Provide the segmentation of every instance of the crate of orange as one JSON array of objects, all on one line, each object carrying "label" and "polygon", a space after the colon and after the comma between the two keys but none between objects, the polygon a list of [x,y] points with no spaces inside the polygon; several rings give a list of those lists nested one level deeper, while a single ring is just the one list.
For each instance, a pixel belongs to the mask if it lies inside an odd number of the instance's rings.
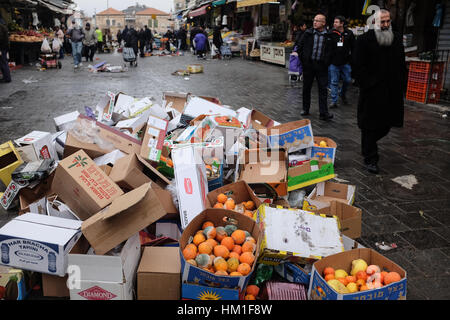
[{"label": "crate of orange", "polygon": [[337,254],[328,256],[314,263],[313,266],[308,294],[309,300],[406,300],[407,284],[407,275],[405,270],[395,263],[374,250],[367,248],[358,248]]},{"label": "crate of orange", "polygon": [[[259,252],[260,238],[260,229],[253,219],[241,213],[231,210],[211,208],[205,210],[194,218],[184,230],[180,240],[180,250],[182,281],[182,298],[196,299],[201,300],[202,298],[217,299],[221,298],[221,290],[217,289],[223,289],[222,296],[230,297],[230,290],[234,291],[236,297],[243,297],[248,282],[254,270]],[[207,289],[197,292],[202,287]],[[193,290],[197,290],[194,297]]]}]

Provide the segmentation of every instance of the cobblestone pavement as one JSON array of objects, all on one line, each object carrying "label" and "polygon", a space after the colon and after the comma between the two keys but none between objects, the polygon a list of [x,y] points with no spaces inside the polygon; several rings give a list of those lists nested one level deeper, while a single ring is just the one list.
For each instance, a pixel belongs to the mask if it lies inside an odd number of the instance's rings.
[{"label": "cobblestone pavement", "polygon": [[[363,245],[377,250],[406,269],[408,278],[408,299],[450,299],[450,133],[448,119],[443,118],[441,114],[425,107],[407,106],[405,116],[405,128],[395,129],[379,144],[381,157],[379,175],[368,174],[363,168],[360,153],[360,134],[356,124],[356,105],[358,88],[352,87],[348,97],[351,104],[335,109],[335,119],[330,123],[319,121],[316,86],[313,90],[313,102],[309,118],[312,122],[314,135],[330,137],[338,143],[338,149],[335,169],[339,178],[357,186],[357,193],[355,205],[363,209],[362,237],[358,241]],[[136,97],[153,96],[160,102],[163,91],[179,91],[202,95],[219,97],[223,103],[237,109],[241,107],[256,108],[281,123],[301,119],[301,90],[299,85],[291,86],[288,81],[287,70],[279,66],[235,58],[230,61],[207,60],[201,62],[204,66],[204,73],[192,75],[188,80],[170,74],[175,71],[186,68],[188,64],[198,62],[194,56],[188,54],[180,57],[150,57],[139,60],[139,66],[124,73],[89,73],[86,69],[88,63],[84,63],[83,70],[73,71],[71,57],[65,57],[62,70],[39,71],[32,65],[12,72],[13,83],[0,85],[0,142],[18,138],[33,130],[55,131],[53,118],[73,110],[84,111],[84,106],[94,106],[107,91],[122,92]],[[397,176],[414,175],[419,183],[410,190],[392,181]],[[119,54],[103,54],[97,62],[105,60],[114,65],[120,65],[124,62]],[[382,251],[375,246],[375,242],[396,243],[397,248],[389,251]],[[13,217],[15,212],[0,212],[0,226]],[[38,81],[26,84],[23,80]]]}]

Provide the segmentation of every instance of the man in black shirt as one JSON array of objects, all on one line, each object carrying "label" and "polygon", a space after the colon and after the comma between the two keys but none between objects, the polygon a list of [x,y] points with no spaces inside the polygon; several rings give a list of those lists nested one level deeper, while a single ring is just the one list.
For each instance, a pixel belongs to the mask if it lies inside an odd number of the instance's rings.
[{"label": "man in black shirt", "polygon": [[[351,61],[351,56],[354,51],[355,41],[355,36],[351,30],[344,28],[345,18],[342,16],[337,16],[334,21],[334,27],[329,35],[332,39],[332,45],[331,64],[329,68],[331,93],[331,98],[332,102],[330,108],[337,108],[339,95],[341,98],[343,103],[347,105],[346,94],[347,90],[352,81],[351,72],[352,74]],[[339,84],[341,77],[343,80],[343,84],[341,89],[339,89]]]}]

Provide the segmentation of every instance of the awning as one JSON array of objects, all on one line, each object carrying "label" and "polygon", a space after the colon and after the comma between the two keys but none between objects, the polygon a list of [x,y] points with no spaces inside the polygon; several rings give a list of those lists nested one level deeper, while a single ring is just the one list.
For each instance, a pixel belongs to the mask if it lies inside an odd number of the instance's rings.
[{"label": "awning", "polygon": [[207,4],[197,9],[193,10],[189,13],[189,16],[190,18],[199,16],[204,15],[207,13],[207,8],[211,5]]},{"label": "awning", "polygon": [[243,7],[252,6],[263,4],[271,2],[274,2],[274,0],[243,0],[239,2],[237,2],[237,8]]},{"label": "awning", "polygon": [[42,5],[55,12],[57,12],[68,15],[73,14],[73,10],[71,9],[70,8],[71,3],[65,2],[67,1],[57,0],[38,0],[38,2]]},{"label": "awning", "polygon": [[217,1],[213,1],[212,6],[213,4],[213,8],[214,7],[220,6],[226,4],[227,0],[215,0]]}]

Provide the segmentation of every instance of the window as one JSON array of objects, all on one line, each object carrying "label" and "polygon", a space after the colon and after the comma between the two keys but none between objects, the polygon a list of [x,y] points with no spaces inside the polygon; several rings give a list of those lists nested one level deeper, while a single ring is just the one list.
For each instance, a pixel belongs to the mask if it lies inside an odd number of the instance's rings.
[{"label": "window", "polygon": [[110,21],[108,18],[106,21],[107,26],[110,26]]},{"label": "window", "polygon": [[112,20],[112,26],[115,26],[116,25],[116,21],[114,20]]},{"label": "window", "polygon": [[148,28],[151,28],[152,26],[152,19],[149,19],[148,22]]},{"label": "window", "polygon": [[158,20],[157,19],[153,19],[153,26],[154,28],[158,28]]}]

